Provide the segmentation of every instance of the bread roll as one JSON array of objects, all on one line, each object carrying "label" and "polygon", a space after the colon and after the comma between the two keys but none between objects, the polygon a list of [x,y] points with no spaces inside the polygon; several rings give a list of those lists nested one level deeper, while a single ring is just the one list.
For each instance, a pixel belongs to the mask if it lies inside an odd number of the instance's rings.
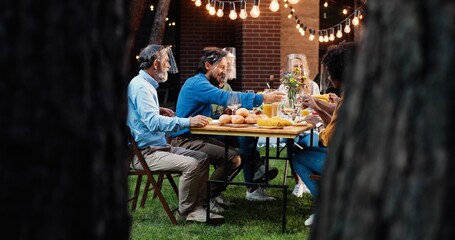
[{"label": "bread roll", "polygon": [[255,117],[249,116],[245,118],[245,122],[248,124],[253,124],[257,123],[257,118]]},{"label": "bread roll", "polygon": [[225,124],[231,123],[231,116],[226,114],[224,114],[220,116],[219,119],[219,123],[224,124]]},{"label": "bread roll", "polygon": [[240,108],[236,110],[235,114],[238,115],[245,117],[247,117],[249,113],[249,111],[245,108]]},{"label": "bread roll", "polygon": [[235,124],[241,124],[245,122],[245,118],[243,116],[237,115],[233,115],[231,118],[231,122]]}]

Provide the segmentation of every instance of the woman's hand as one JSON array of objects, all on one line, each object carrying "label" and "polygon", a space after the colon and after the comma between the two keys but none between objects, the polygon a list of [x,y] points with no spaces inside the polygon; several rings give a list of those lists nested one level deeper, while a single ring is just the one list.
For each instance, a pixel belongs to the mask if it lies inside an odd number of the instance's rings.
[{"label": "woman's hand", "polygon": [[333,93],[329,93],[329,101],[330,103],[334,103],[337,104],[341,99],[341,98],[337,96],[337,95]]}]

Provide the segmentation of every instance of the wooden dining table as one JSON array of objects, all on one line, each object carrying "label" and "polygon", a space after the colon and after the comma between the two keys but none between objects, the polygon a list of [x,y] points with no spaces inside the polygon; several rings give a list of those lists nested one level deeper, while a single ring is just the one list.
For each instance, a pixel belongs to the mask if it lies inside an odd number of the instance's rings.
[{"label": "wooden dining table", "polygon": [[[266,171],[268,173],[270,156],[270,138],[288,138],[292,147],[295,138],[305,131],[313,129],[315,127],[310,124],[302,124],[297,126],[275,127],[260,127],[254,124],[209,124],[204,127],[196,128],[190,128],[191,133],[195,135],[211,135],[232,136],[263,137],[266,139],[265,150],[265,165]],[[282,232],[285,232],[286,228],[287,190],[288,186],[284,184],[280,185],[269,184],[267,176],[266,175],[264,183],[253,183],[213,180],[207,180],[207,205],[209,206],[210,195],[209,194],[210,184],[225,183],[223,184],[240,185],[257,186],[273,188],[281,188],[283,191],[283,200],[282,223]],[[229,147],[226,141],[225,148],[225,155],[227,156]],[[287,159],[292,160],[292,153],[288,153]],[[207,219],[209,219],[209,211],[207,211]]]}]

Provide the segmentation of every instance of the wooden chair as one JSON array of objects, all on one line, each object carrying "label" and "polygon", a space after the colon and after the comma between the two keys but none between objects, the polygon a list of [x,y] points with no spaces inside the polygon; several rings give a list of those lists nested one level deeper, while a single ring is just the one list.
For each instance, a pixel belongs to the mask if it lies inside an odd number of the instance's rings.
[{"label": "wooden chair", "polygon": [[[172,176],[176,174],[181,175],[181,171],[151,171],[146,162],[142,154],[132,136],[129,129],[127,129],[127,137],[130,144],[129,160],[128,165],[128,174],[137,176],[136,187],[135,185],[134,195],[128,200],[131,201],[132,199],[132,212],[136,209],[137,202],[140,194],[140,188],[142,184],[142,177],[146,175],[147,179],[143,193],[140,206],[143,207],[145,204],[146,199],[149,191],[154,190],[154,194],[152,199],[158,197],[170,220],[173,225],[177,224],[175,217],[166,200],[162,193],[162,183],[165,175],[170,183],[175,193],[178,198],[178,188]],[[142,166],[143,170],[138,170],[131,167],[135,156],[137,156],[141,166]],[[155,180],[154,175],[158,175],[158,182]]]}]

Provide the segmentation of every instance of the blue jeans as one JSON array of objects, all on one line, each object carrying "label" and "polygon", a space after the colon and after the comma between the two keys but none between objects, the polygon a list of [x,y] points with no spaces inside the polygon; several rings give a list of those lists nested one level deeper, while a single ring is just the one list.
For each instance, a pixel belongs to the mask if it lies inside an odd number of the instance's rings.
[{"label": "blue jeans", "polygon": [[298,149],[294,147],[293,166],[296,173],[297,173],[308,188],[313,196],[313,197],[317,197],[317,181],[309,178],[311,174],[316,174],[320,175],[322,172],[327,152],[327,148],[323,147],[306,147],[302,150]]},{"label": "blue jeans", "polygon": [[238,147],[239,152],[241,156],[243,166],[243,170],[245,182],[253,182],[254,175],[256,171],[262,164],[262,160],[256,146],[257,144],[257,139],[253,137],[245,137],[223,136],[214,136],[219,140],[225,142],[228,137],[228,142],[230,146]]}]

